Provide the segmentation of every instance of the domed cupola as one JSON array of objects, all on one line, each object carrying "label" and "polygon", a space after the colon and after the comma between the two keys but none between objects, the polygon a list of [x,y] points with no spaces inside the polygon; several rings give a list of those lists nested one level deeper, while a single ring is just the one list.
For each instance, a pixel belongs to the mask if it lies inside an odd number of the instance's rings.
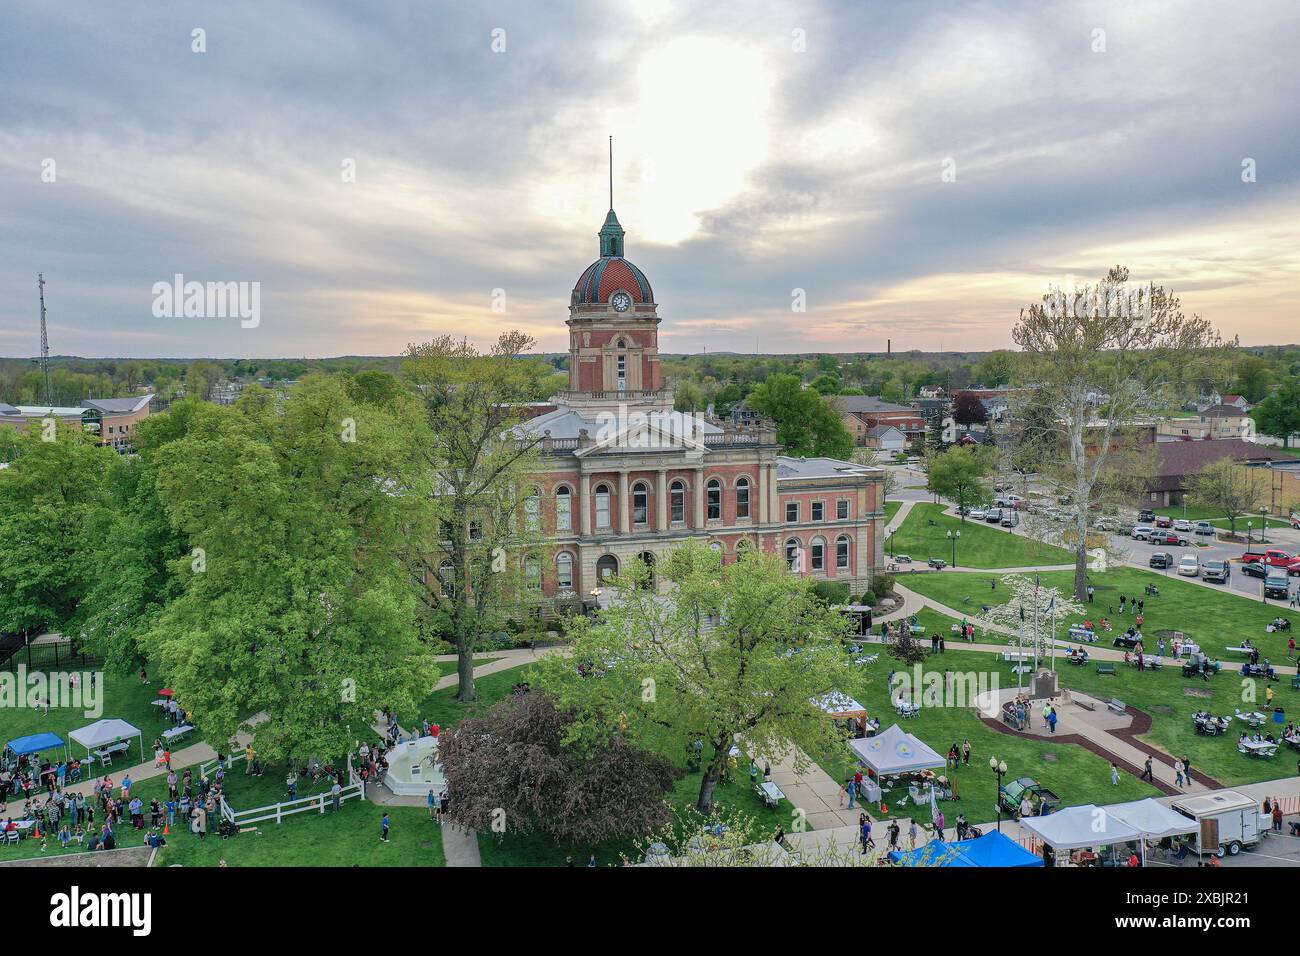
[{"label": "domed cupola", "polygon": [[629,304],[654,304],[653,292],[647,278],[637,266],[623,256],[625,232],[611,207],[599,233],[600,257],[583,271],[572,292],[571,306],[608,304],[616,293],[625,292],[629,298]]}]

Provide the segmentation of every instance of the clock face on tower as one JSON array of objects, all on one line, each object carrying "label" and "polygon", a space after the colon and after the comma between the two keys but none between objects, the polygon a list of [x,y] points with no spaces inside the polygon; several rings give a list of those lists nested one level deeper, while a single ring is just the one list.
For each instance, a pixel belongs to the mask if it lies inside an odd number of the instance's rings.
[{"label": "clock face on tower", "polygon": [[631,302],[630,296],[624,292],[618,292],[610,300],[611,304],[615,311],[619,312],[623,312],[630,308]]}]

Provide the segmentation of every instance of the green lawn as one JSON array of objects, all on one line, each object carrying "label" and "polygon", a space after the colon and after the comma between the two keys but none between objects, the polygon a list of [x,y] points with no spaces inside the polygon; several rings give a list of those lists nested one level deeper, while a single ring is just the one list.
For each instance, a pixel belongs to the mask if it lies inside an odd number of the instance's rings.
[{"label": "green lawn", "polygon": [[[103,718],[120,718],[142,730],[146,759],[153,760],[151,746],[156,735],[171,725],[162,718],[161,709],[151,705],[162,685],[158,683],[142,684],[138,675],[119,676],[111,674],[99,674],[97,686],[102,713],[96,716],[86,717],[84,708],[51,708],[48,715],[37,709],[3,708],[0,712],[0,743],[19,737],[47,731],[57,734],[70,744],[73,755],[85,758],[85,750],[68,740],[68,733]],[[140,763],[138,749],[133,742],[130,764]],[[195,744],[201,738],[190,736],[183,745]]]},{"label": "green lawn", "polygon": [[931,503],[917,503],[889,541],[888,550],[894,554],[908,554],[916,561],[923,562],[932,557],[952,563],[953,557],[953,541],[946,536],[949,531],[961,531],[961,537],[956,546],[956,564],[963,567],[990,568],[1066,564],[1073,560],[1069,552],[979,521],[964,520],[943,514],[944,506]]},{"label": "green lawn", "polygon": [[[1226,665],[1239,666],[1243,658],[1225,653],[1225,647],[1248,637],[1276,664],[1286,664],[1288,633],[1267,634],[1264,627],[1274,618],[1282,614],[1300,625],[1300,615],[1275,602],[1264,603],[1153,572],[1132,568],[1116,568],[1089,576],[1096,589],[1094,604],[1085,614],[1059,621],[1060,632],[1064,634],[1068,625],[1083,620],[1085,616],[1095,619],[1108,614],[1120,630],[1132,623],[1134,615],[1118,616],[1118,600],[1120,593],[1145,599],[1144,632],[1153,644],[1160,631],[1181,631],[1201,645],[1210,656],[1222,656]],[[1005,603],[1009,594],[1004,586],[991,591],[988,583],[994,575],[943,572],[899,577],[899,584],[943,603],[956,610],[977,614],[982,603]],[[1073,584],[1073,571],[1042,572],[1041,583],[1071,592]],[[1155,583],[1162,593],[1157,597],[1144,596],[1144,585]]]},{"label": "green lawn", "polygon": [[885,518],[885,525],[889,524],[893,519],[901,507],[902,502],[898,501],[887,501],[884,508]]},{"label": "green lawn", "polygon": [[[991,756],[1006,761],[1010,778],[1031,775],[1057,793],[1066,804],[1109,803],[1157,795],[1157,791],[1126,773],[1118,786],[1111,785],[1108,761],[1078,746],[1000,733],[989,728],[967,707],[930,707],[903,723],[894,714],[887,690],[888,672],[903,668],[883,650],[877,663],[860,667],[858,683],[846,690],[882,721],[883,728],[897,721],[943,756],[954,743],[960,747],[968,738],[972,745],[971,765],[949,772],[961,800],[940,806],[951,821],[961,811],[974,823],[995,819],[996,778],[987,766]],[[996,675],[999,687],[1014,687],[1017,681],[1010,664],[991,654],[959,649],[957,644],[949,640],[945,654],[930,657],[922,664],[923,672],[948,670],[988,675],[988,682]],[[843,780],[851,773],[852,763],[846,746],[844,753],[828,757],[821,765],[835,780]],[[919,623],[946,633],[953,620],[930,610],[922,615]],[[915,811],[910,803],[900,806],[890,801],[890,815],[909,817]],[[906,794],[896,790],[893,799]]]}]

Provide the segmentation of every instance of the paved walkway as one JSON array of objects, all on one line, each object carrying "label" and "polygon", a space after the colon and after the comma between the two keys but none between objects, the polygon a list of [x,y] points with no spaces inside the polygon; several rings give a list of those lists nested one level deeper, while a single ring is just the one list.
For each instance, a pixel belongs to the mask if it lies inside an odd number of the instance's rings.
[{"label": "paved walkway", "polygon": [[[818,830],[843,826],[856,826],[859,809],[840,805],[841,784],[835,781],[818,765],[796,748],[792,748],[789,752],[769,760],[772,771],[772,782],[782,791],[793,806],[803,810],[808,825]],[[737,782],[748,787],[748,770],[742,766],[737,774]],[[795,769],[795,763],[800,756],[805,764],[802,774]],[[761,767],[764,761],[759,758],[758,762]]]}]

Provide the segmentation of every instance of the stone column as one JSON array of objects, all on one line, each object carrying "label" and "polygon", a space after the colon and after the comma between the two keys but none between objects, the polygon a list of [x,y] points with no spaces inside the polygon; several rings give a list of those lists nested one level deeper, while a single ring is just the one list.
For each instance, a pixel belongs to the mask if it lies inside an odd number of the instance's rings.
[{"label": "stone column", "polygon": [[667,503],[667,487],[668,481],[666,468],[660,468],[657,473],[656,496],[656,529],[661,532],[668,530],[669,518]]},{"label": "stone column", "polygon": [[591,511],[591,502],[590,475],[582,474],[580,480],[580,486],[578,498],[579,512],[579,527],[582,537],[590,537],[592,520]]},{"label": "stone column", "polygon": [[705,507],[704,470],[702,466],[696,468],[694,474],[694,528],[701,529],[705,527]]},{"label": "stone column", "polygon": [[768,479],[767,467],[760,462],[758,470],[755,492],[758,500],[757,519],[757,524],[763,524],[769,522],[769,514],[767,490]]},{"label": "stone column", "polygon": [[620,470],[618,480],[619,512],[619,521],[618,534],[627,535],[631,532],[628,481],[628,475],[626,470]]}]

